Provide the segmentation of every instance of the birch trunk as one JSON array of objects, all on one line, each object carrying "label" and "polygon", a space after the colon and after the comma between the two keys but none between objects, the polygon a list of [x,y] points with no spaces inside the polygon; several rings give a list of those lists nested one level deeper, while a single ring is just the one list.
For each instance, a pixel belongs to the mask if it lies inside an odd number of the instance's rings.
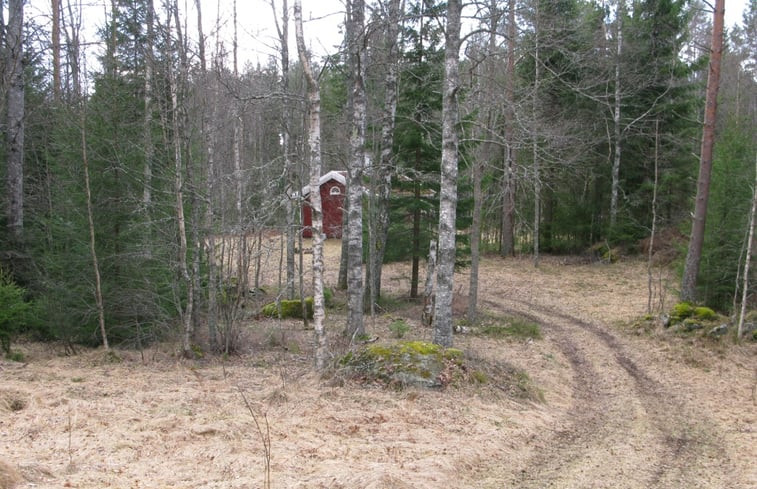
[{"label": "birch trunk", "polygon": [[349,5],[350,16],[347,29],[350,66],[352,77],[352,115],[350,145],[350,181],[347,188],[348,208],[348,225],[347,300],[348,304],[347,325],[346,331],[351,339],[364,334],[363,309],[363,234],[362,230],[363,214],[362,198],[365,155],[366,99],[364,81],[364,0],[350,0]]},{"label": "birch trunk", "polygon": [[424,305],[421,316],[421,323],[425,326],[431,326],[433,323],[434,302],[434,287],[436,275],[437,245],[436,241],[432,239],[430,242],[426,277],[424,291]]},{"label": "birch trunk", "polygon": [[651,206],[652,217],[650,239],[648,253],[647,273],[648,277],[648,300],[647,313],[652,314],[652,304],[654,292],[653,283],[653,262],[654,248],[656,233],[657,209],[657,198],[659,171],[659,119],[655,123],[655,137],[654,160],[654,171],[653,192]]},{"label": "birch trunk", "polygon": [[457,93],[459,86],[459,66],[458,61],[460,41],[461,15],[462,6],[459,0],[449,0],[447,10],[445,58],[445,73],[443,93],[442,124],[442,158],[439,219],[439,260],[437,270],[437,287],[432,340],[436,344],[446,347],[453,346],[452,302],[456,239],[455,232],[457,193],[458,161],[458,139],[456,126],[458,117],[457,104]]},{"label": "birch trunk", "polygon": [[534,190],[533,251],[534,266],[538,268],[540,257],[540,237],[541,207],[541,181],[538,145],[539,130],[537,121],[538,111],[538,94],[540,86],[540,75],[539,14],[538,1],[536,5],[534,68],[534,82],[532,102],[532,122],[533,126],[532,143]]},{"label": "birch trunk", "polygon": [[697,190],[691,235],[684,267],[681,290],[681,301],[696,301],[696,288],[704,238],[706,216],[712,167],[717,109],[717,98],[719,86],[723,45],[724,11],[724,0],[716,0],[714,13],[708,77],[706,92],[706,101],[700,159],[699,175],[697,182]]},{"label": "birch trunk", "polygon": [[400,0],[390,0],[387,6],[386,23],[386,41],[385,45],[387,61],[386,74],[384,81],[384,103],[382,117],[381,135],[379,164],[377,169],[376,206],[375,246],[373,246],[370,287],[372,305],[380,298],[381,291],[382,265],[387,243],[389,224],[389,200],[391,195],[393,166],[393,152],[395,121],[398,97],[399,44],[398,39],[400,29],[401,15]]},{"label": "birch trunk", "polygon": [[87,148],[86,123],[85,111],[84,107],[86,102],[82,99],[81,118],[81,146],[85,188],[90,250],[95,281],[95,288],[94,292],[98,318],[98,324],[103,344],[104,349],[109,350],[109,345],[106,328],[105,319],[100,268],[96,248],[95,229],[94,224],[90,180],[88,155]]},{"label": "birch trunk", "polygon": [[508,11],[507,67],[505,97],[506,108],[505,127],[505,148],[502,192],[503,196],[502,229],[500,252],[502,256],[514,255],[515,250],[514,229],[515,199],[515,168],[516,160],[514,127],[515,127],[515,99],[514,95],[515,77],[515,42],[516,32],[515,9],[515,0],[509,0]]},{"label": "birch trunk", "polygon": [[[191,277],[188,262],[188,246],[184,205],[184,186],[183,175],[184,167],[182,143],[181,139],[183,132],[179,110],[179,82],[174,68],[170,63],[167,70],[169,86],[171,109],[171,140],[174,162],[174,190],[178,240],[178,254],[177,259],[180,277],[186,288],[186,305],[179,304],[178,307],[183,328],[182,337],[182,355],[189,358],[193,355],[191,344],[194,333],[193,315],[194,301],[194,282]],[[178,7],[175,2],[167,7],[172,11],[167,13],[168,20],[173,15],[176,24],[177,42],[180,52],[180,67],[182,79],[185,62],[183,39],[178,18]],[[171,32],[170,20],[166,29]]]},{"label": "birch trunk", "polygon": [[152,203],[152,168],[154,156],[154,149],[152,133],[153,117],[153,67],[154,57],[153,53],[154,33],[154,28],[153,24],[154,16],[154,7],[153,0],[147,0],[147,6],[145,51],[144,108],[143,133],[144,155],[143,182],[143,195],[142,202],[143,210],[147,223],[150,219],[149,214]]},{"label": "birch trunk", "polygon": [[285,232],[286,238],[286,280],[285,295],[290,300],[294,298],[295,288],[295,235],[299,230],[296,222],[297,212],[295,197],[295,190],[298,186],[297,172],[290,155],[290,130],[289,123],[291,116],[289,97],[289,46],[288,42],[289,23],[288,0],[283,0],[281,11],[281,25],[279,25],[274,1],[271,2],[275,23],[279,38],[282,76],[280,84],[283,96],[283,106],[281,122],[281,131],[282,151],[284,159],[284,169],[287,185],[285,209],[286,217],[286,228]]},{"label": "birch trunk", "polygon": [[611,175],[610,229],[614,231],[617,221],[619,185],[619,173],[621,161],[622,142],[621,139],[621,83],[620,70],[622,50],[623,32],[624,0],[619,0],[618,4],[616,24],[616,53],[614,79],[615,88],[614,93],[613,127],[614,131],[614,154]]},{"label": "birch trunk", "polygon": [[743,329],[748,293],[751,258],[753,250],[755,219],[755,215],[757,212],[757,154],[755,157],[755,176],[752,205],[750,213],[749,228],[743,276],[742,294],[737,333],[737,338],[741,339],[743,335]]},{"label": "birch trunk", "polygon": [[15,243],[21,243],[23,239],[23,229],[24,217],[23,213],[24,177],[23,163],[24,159],[24,137],[25,133],[24,120],[24,99],[23,54],[24,50],[23,43],[24,0],[10,0],[8,4],[7,52],[6,69],[8,74],[7,105],[6,177],[8,230],[11,238]]},{"label": "birch trunk", "polygon": [[[486,141],[482,146],[482,151],[475,159],[472,165],[473,193],[474,204],[472,222],[470,230],[471,266],[469,277],[469,287],[467,317],[468,321],[472,323],[476,321],[477,311],[481,231],[483,198],[482,187],[482,181],[485,161],[494,155],[494,144]],[[484,100],[480,104],[485,107],[487,97],[493,96],[495,90],[493,81],[495,76],[494,59],[496,47],[496,33],[500,17],[500,13],[497,7],[497,0],[491,0],[489,7],[489,41],[484,63],[485,85],[481,92]],[[489,104],[485,114],[484,125],[484,140],[488,139],[488,134],[496,126],[495,122],[496,118],[492,104]]]},{"label": "birch trunk", "polygon": [[319,182],[321,169],[320,93],[318,82],[314,76],[304,41],[301,0],[295,0],[294,8],[296,39],[300,61],[306,78],[307,88],[308,120],[307,118],[308,144],[307,158],[310,166],[309,184],[310,188],[310,203],[312,211],[313,237],[313,288],[314,306],[313,325],[315,336],[315,366],[319,371],[325,367],[328,359],[327,341],[324,320],[325,313],[323,291],[323,221]]}]

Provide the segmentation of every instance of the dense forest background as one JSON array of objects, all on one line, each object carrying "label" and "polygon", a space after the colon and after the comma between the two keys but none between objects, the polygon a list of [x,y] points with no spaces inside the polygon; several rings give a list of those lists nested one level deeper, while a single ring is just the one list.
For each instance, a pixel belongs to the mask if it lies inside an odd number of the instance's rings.
[{"label": "dense forest background", "polygon": [[[278,54],[263,64],[239,64],[236,34],[231,47],[200,28],[198,42],[188,40],[186,23],[202,25],[201,18],[189,19],[175,0],[113,0],[106,2],[107,20],[98,30],[102,49],[96,63],[82,54],[80,5],[70,0],[52,0],[54,19],[18,18],[21,0],[1,1],[2,127],[3,224],[0,228],[3,294],[17,298],[20,289],[35,308],[0,312],[0,324],[8,334],[31,328],[43,337],[77,343],[139,346],[181,329],[188,347],[200,335],[211,350],[232,352],[244,296],[256,290],[261,258],[280,260],[279,299],[311,294],[298,257],[300,190],[308,182],[306,85],[302,64],[289,48],[290,10],[286,2],[270,1],[279,35]],[[457,264],[464,267],[483,253],[532,254],[538,266],[539,253],[613,256],[616,252],[649,254],[650,239],[674,261],[686,247],[697,180],[712,17],[711,8],[699,0],[492,0],[465,4],[458,90]],[[438,232],[445,60],[446,4],[432,0],[369,1],[362,20],[354,2],[347,2],[345,50],[313,61],[320,89],[323,169],[349,171],[349,185],[364,187],[361,220],[368,304],[380,296],[380,264],[404,259],[412,263],[411,296],[418,296],[419,268]],[[740,292],[757,163],[757,1],[751,0],[740,24],[727,31],[722,65],[715,151],[705,244],[698,284],[698,300],[729,314]],[[361,171],[355,165],[355,104],[364,107]],[[365,87],[365,98],[356,98],[356,79]]]}]

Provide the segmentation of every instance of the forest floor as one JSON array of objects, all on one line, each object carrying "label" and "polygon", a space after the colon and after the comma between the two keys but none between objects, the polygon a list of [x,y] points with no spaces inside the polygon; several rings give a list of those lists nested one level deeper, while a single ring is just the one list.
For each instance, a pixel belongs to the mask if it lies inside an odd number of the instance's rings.
[{"label": "forest floor", "polygon": [[[117,359],[95,349],[67,356],[55,345],[19,343],[28,363],[0,362],[0,488],[259,488],[717,488],[748,489],[757,487],[757,410],[755,397],[757,346],[673,335],[659,327],[648,331],[628,324],[647,311],[648,286],[646,267],[643,262],[625,261],[609,265],[546,257],[536,270],[529,259],[483,259],[479,294],[481,310],[490,316],[518,315],[540,323],[543,339],[507,340],[469,334],[456,335],[455,342],[471,363],[490,366],[490,372],[524,372],[520,378],[534,395],[519,395],[496,377],[484,384],[451,386],[443,390],[393,390],[312,374],[311,333],[295,321],[251,320],[244,339],[249,350],[243,355],[186,360],[176,357],[176,343],[159,344],[143,351],[117,350]],[[391,307],[366,324],[369,333],[394,342],[387,326],[401,316],[412,326],[405,339],[430,339],[430,331],[419,326],[420,305],[396,298]],[[407,293],[409,265],[388,266],[384,282],[399,296]],[[338,307],[326,313],[334,351],[345,348],[337,339],[344,326],[344,310]],[[338,244],[328,242],[327,284],[335,283]],[[456,309],[464,310],[467,274],[456,275]],[[663,290],[673,283],[664,277],[655,281]],[[274,275],[261,274],[261,283],[275,283]],[[673,300],[664,293],[668,309]]]}]

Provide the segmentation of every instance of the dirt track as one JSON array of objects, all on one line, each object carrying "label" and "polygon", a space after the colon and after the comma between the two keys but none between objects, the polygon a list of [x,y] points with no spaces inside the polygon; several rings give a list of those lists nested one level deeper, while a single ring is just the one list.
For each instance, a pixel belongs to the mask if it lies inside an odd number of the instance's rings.
[{"label": "dirt track", "polygon": [[[399,392],[330,383],[310,374],[310,334],[294,323],[253,323],[250,354],[223,362],[214,359],[190,362],[176,358],[171,344],[144,352],[120,351],[121,363],[106,363],[98,350],[67,358],[42,345],[23,345],[30,359],[27,365],[0,362],[0,463],[0,487],[3,470],[15,470],[19,488],[263,488],[264,455],[257,429],[239,394],[245,392],[258,416],[265,415],[271,430],[271,488],[720,488],[749,489],[757,487],[757,419],[752,388],[756,380],[755,345],[704,348],[685,340],[636,335],[613,324],[642,314],[646,308],[646,283],[643,264],[568,265],[548,260],[536,271],[527,260],[490,259],[483,262],[480,307],[493,313],[516,313],[542,323],[543,341],[510,342],[466,335],[456,336],[456,346],[491,364],[507,364],[525,370],[546,398],[542,404],[515,399],[495,389],[462,388],[436,392],[410,390]],[[368,331],[387,340],[389,317],[379,317]],[[388,282],[403,285],[404,266],[390,267]],[[413,337],[426,340],[430,333],[411,320]],[[328,330],[340,331],[343,319],[332,312]],[[463,295],[465,275],[455,277]],[[11,399],[21,403],[10,409]]]},{"label": "dirt track", "polygon": [[[537,278],[528,286],[520,282],[515,288],[491,283],[486,295],[499,297],[484,299],[485,308],[525,317],[542,325],[548,342],[556,346],[567,361],[571,372],[571,404],[547,435],[538,440],[539,448],[519,467],[505,475],[508,487],[531,488],[555,487],[561,488],[746,488],[757,486],[757,474],[752,457],[757,451],[754,404],[748,400],[749,369],[741,369],[736,377],[718,379],[723,373],[703,375],[675,362],[675,358],[661,358],[655,344],[645,340],[622,335],[604,323],[582,317],[591,311],[581,310],[582,302],[570,303],[571,315],[563,311],[566,302],[550,293]],[[725,387],[732,394],[741,383],[742,401],[711,402],[726,393],[717,391]],[[597,288],[587,287],[588,294],[602,286],[618,285],[597,283]],[[516,291],[531,290],[524,301]],[[751,368],[757,367],[752,357]]]}]

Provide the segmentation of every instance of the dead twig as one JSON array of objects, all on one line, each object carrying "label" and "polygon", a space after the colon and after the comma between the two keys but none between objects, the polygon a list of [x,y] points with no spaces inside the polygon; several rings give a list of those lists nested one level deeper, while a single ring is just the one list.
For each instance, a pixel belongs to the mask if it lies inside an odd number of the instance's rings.
[{"label": "dead twig", "polygon": [[259,437],[263,446],[264,452],[264,463],[265,467],[264,474],[264,489],[270,489],[271,485],[270,469],[271,455],[271,449],[270,428],[267,417],[267,414],[263,411],[262,416],[265,427],[265,432],[259,420],[259,416],[256,413],[241,387],[237,386],[239,392],[247,409],[252,417],[258,432]]}]

